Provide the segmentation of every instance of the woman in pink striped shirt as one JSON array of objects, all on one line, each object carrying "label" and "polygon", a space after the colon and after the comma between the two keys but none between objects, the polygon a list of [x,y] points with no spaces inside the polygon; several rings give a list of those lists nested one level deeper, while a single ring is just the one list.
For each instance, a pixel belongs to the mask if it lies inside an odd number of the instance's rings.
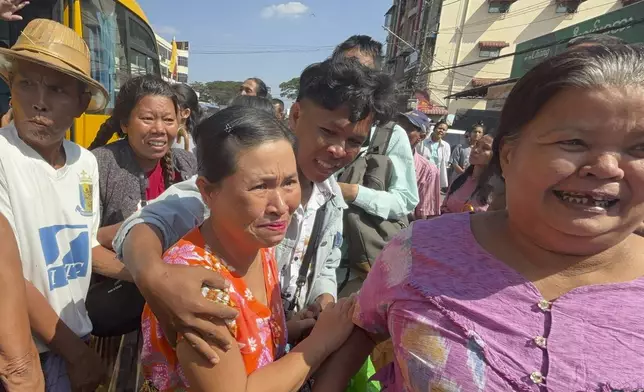
[{"label": "woman in pink striped shirt", "polygon": [[423,113],[417,110],[406,113],[401,113],[397,122],[406,131],[410,141],[413,153],[419,197],[419,202],[414,212],[413,220],[424,219],[434,216],[440,215],[440,172],[437,166],[432,163],[416,151],[416,146],[424,140],[428,133],[431,122],[429,118]]}]

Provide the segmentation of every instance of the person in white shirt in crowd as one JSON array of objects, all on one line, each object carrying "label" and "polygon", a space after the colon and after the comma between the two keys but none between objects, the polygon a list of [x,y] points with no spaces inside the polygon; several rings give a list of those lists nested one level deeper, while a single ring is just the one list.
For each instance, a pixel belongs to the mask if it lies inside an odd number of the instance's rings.
[{"label": "person in white shirt in crowd", "polygon": [[440,172],[440,183],[442,192],[445,192],[449,184],[448,170],[450,166],[451,146],[443,139],[449,128],[449,125],[444,121],[439,121],[434,127],[433,131],[429,139],[427,139],[416,147],[418,153],[419,153],[439,168]]},{"label": "person in white shirt in crowd", "polygon": [[459,144],[454,148],[451,154],[450,165],[450,185],[458,177],[463,174],[470,164],[469,158],[473,149],[486,132],[482,123],[477,123],[465,132],[465,143]]},{"label": "person in white shirt in crowd", "polygon": [[[0,326],[0,391],[7,389],[12,392],[39,392],[44,390],[44,381],[37,354],[37,350],[31,337],[28,314],[25,306],[26,300],[25,286],[19,252],[12,228],[6,218],[0,213],[0,258],[3,264],[3,269],[0,275],[0,312],[3,316]],[[16,12],[28,5],[26,0],[0,0],[0,19],[8,22],[22,19]],[[2,126],[8,125],[11,121],[11,108],[2,118]]]},{"label": "person in white shirt in crowd", "polygon": [[[415,176],[413,156],[406,132],[402,127],[396,125],[387,149],[385,153],[392,161],[393,169],[389,191],[377,191],[355,184],[338,183],[341,189],[346,202],[360,207],[370,214],[386,219],[395,219],[404,218],[414,210],[419,200]],[[347,57],[353,57],[359,60],[362,64],[375,69],[381,56],[382,44],[367,36],[352,36],[337,47],[334,53],[334,58]],[[375,128],[373,126],[370,137],[373,137]]]},{"label": "person in white shirt in crowd", "polygon": [[[359,207],[369,214],[383,219],[396,220],[405,218],[414,211],[419,202],[418,188],[416,180],[413,154],[406,131],[400,125],[395,125],[385,154],[391,161],[393,169],[391,174],[389,190],[385,191],[377,191],[358,184],[338,183],[346,203]],[[351,37],[337,47],[333,55],[334,58],[349,57],[357,58],[363,65],[372,68],[378,68],[382,50],[382,44],[365,35]],[[358,290],[363,279],[351,273],[345,287],[340,295],[345,296]],[[337,270],[339,281],[346,280],[347,272],[345,267]],[[375,135],[375,126],[371,128],[370,139]]]},{"label": "person in white shirt in crowd", "polygon": [[7,81],[11,92],[14,122],[0,130],[0,213],[6,217],[16,237],[25,279],[29,319],[40,357],[47,392],[94,391],[104,379],[104,371],[99,356],[85,343],[92,327],[84,305],[92,269],[92,249],[98,242],[99,213],[98,170],[96,159],[88,151],[64,138],[74,119],[86,112],[100,112],[108,102],[107,90],[89,76],[90,66],[89,50],[83,40],[72,30],[52,20],[36,19],[29,23],[12,49],[0,49],[0,76]]}]

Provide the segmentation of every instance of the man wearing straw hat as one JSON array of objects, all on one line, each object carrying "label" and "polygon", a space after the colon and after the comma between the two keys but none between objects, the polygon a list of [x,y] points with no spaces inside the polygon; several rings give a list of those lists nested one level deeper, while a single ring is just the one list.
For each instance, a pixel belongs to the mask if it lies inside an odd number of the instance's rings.
[{"label": "man wearing straw hat", "polygon": [[36,18],[26,26],[16,43],[11,49],[0,48],[0,75],[8,84],[11,92],[14,122],[0,130],[0,212],[10,223],[18,244],[27,290],[27,305],[31,327],[40,355],[47,391],[94,391],[104,379],[104,369],[99,356],[84,343],[92,329],[84,304],[92,270],[92,248],[98,244],[96,236],[99,225],[98,168],[92,153],[63,138],[75,119],[85,112],[100,112],[106,107],[108,92],[90,77],[90,59],[88,46],[75,32],[53,21]]}]

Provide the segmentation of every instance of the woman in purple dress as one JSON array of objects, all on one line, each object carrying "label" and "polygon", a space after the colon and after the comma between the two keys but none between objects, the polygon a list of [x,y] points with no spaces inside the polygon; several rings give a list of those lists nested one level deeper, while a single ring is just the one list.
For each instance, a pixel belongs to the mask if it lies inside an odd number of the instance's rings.
[{"label": "woman in purple dress", "polygon": [[620,45],[577,48],[543,62],[522,78],[508,97],[494,143],[490,171],[505,178],[507,209],[476,214],[450,214],[433,220],[416,222],[390,242],[375,263],[359,295],[353,322],[359,327],[316,377],[316,391],[341,391],[377,343],[391,337],[396,359],[376,376],[388,392],[417,391],[641,391],[644,383],[644,238],[633,233],[644,220],[644,47]]}]

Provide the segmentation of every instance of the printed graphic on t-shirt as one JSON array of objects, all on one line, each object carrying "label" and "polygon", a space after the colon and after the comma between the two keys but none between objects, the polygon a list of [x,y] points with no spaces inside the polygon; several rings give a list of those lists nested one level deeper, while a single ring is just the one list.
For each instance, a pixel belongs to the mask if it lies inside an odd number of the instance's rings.
[{"label": "printed graphic on t-shirt", "polygon": [[54,290],[68,285],[70,280],[86,277],[88,273],[88,269],[90,257],[90,242],[89,229],[87,225],[55,225],[39,229],[39,234],[42,248],[47,270],[50,290]]},{"label": "printed graphic on t-shirt", "polygon": [[83,216],[92,216],[93,212],[93,181],[91,176],[84,171],[82,171],[79,177],[79,183],[80,203],[76,210],[78,212]]}]

